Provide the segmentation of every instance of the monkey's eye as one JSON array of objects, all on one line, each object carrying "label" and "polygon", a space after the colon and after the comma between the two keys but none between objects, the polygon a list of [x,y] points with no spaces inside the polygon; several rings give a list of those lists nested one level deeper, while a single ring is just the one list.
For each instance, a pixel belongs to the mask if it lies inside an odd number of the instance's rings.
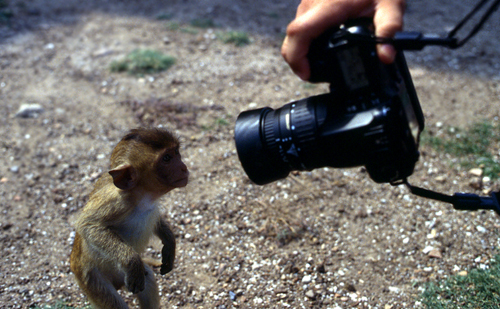
[{"label": "monkey's eye", "polygon": [[162,159],[163,162],[169,162],[172,158],[172,156],[168,154],[167,154],[163,156]]}]

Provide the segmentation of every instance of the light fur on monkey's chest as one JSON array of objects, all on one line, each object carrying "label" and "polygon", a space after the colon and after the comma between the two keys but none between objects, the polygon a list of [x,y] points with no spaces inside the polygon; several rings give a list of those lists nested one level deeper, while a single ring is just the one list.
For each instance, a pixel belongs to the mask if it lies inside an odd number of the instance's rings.
[{"label": "light fur on monkey's chest", "polygon": [[157,203],[147,196],[142,199],[134,210],[120,226],[120,235],[124,241],[133,247],[139,253],[143,252],[148,244],[148,242],[156,227],[160,216],[160,212]]}]

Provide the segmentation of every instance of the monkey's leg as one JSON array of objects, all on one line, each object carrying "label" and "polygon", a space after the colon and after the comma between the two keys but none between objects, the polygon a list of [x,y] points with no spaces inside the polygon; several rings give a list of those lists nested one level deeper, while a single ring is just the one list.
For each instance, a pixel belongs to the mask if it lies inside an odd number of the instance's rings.
[{"label": "monkey's leg", "polygon": [[90,302],[95,309],[128,309],[127,305],[118,293],[116,289],[110,281],[105,278],[99,270],[94,269],[87,274],[87,279],[85,283],[80,280],[77,280],[87,296]]},{"label": "monkey's leg", "polygon": [[146,276],[145,281],[145,289],[141,292],[137,294],[137,298],[138,298],[141,309],[156,309],[160,308],[160,299],[158,287],[156,282],[154,273],[150,267],[145,263]]}]

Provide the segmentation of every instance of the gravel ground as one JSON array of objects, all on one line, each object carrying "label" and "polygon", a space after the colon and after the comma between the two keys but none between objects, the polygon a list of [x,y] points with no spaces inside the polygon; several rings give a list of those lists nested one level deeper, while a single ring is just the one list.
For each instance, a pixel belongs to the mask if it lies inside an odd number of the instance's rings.
[{"label": "gravel ground", "polygon": [[[109,153],[124,133],[136,126],[163,125],[175,131],[183,141],[182,152],[192,176],[188,187],[169,193],[161,202],[179,243],[176,268],[166,277],[157,273],[164,308],[398,308],[419,307],[418,297],[424,284],[476,267],[487,268],[489,261],[497,252],[500,223],[495,213],[484,211],[471,213],[455,211],[449,205],[415,197],[404,188],[373,183],[363,168],[340,169],[324,168],[296,174],[263,187],[250,183],[239,163],[233,141],[234,120],[242,110],[264,106],[279,107],[287,102],[327,91],[325,85],[307,85],[292,74],[279,53],[284,30],[293,17],[297,1],[152,1],[11,0],[8,7],[14,14],[9,23],[0,24],[0,142],[0,276],[0,308],[25,308],[63,303],[79,308],[88,305],[69,270],[69,255],[74,234],[72,220],[85,203],[97,177],[107,169]],[[431,135],[439,134],[449,126],[465,127],[482,119],[498,123],[500,92],[499,12],[468,45],[455,51],[433,48],[406,54]],[[483,179],[458,166],[455,158],[424,145],[411,183],[447,193],[463,191],[481,194],[500,189],[498,180]],[[406,29],[444,34],[474,5],[473,1],[412,0],[407,2]],[[157,49],[177,58],[176,64],[166,72],[141,77],[109,72],[109,64],[137,48]],[[245,31],[252,39],[251,44],[241,47],[222,43],[218,35],[229,30]],[[44,111],[27,118],[15,116],[21,104],[39,104]],[[218,26],[212,29],[198,29],[188,26],[193,19],[210,19]],[[154,239],[145,255],[159,258],[161,245]],[[121,293],[133,307],[135,302],[128,292]],[[497,158],[500,146],[494,145]]]}]

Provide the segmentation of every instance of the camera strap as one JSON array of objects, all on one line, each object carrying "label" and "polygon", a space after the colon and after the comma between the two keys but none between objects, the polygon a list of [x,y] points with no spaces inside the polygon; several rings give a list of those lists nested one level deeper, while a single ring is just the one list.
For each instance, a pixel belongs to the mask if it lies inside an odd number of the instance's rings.
[{"label": "camera strap", "polygon": [[394,38],[384,38],[376,37],[374,42],[382,44],[390,44],[394,45],[396,49],[403,50],[420,50],[429,45],[442,46],[454,49],[462,46],[480,30],[484,24],[497,9],[500,5],[500,0],[494,0],[488,9],[484,13],[476,25],[472,29],[463,39],[459,40],[455,37],[457,33],[466,23],[470,21],[473,16],[491,0],[482,0],[454,27],[445,38],[428,35],[424,35],[419,32],[399,32],[395,34]]},{"label": "camera strap", "polygon": [[493,210],[500,215],[500,206],[499,202],[500,196],[500,192],[495,192],[491,193],[490,197],[482,197],[474,194],[466,193],[456,193],[450,196],[445,194],[414,186],[408,183],[407,178],[399,184],[405,184],[409,189],[411,193],[421,197],[427,198],[452,204],[455,209],[460,210],[474,211],[482,209]]},{"label": "camera strap", "polygon": [[[383,38],[374,38],[377,43],[393,44],[397,49],[404,50],[419,50],[428,45],[444,46],[454,49],[462,46],[481,29],[484,24],[500,5],[500,0],[495,0],[481,17],[479,21],[463,39],[458,40],[455,36],[460,29],[486,4],[489,0],[481,0],[448,34],[445,38],[429,36],[418,32],[398,32],[393,39]],[[452,204],[455,209],[473,211],[482,209],[489,210],[493,210],[500,215],[500,192],[492,192],[489,197],[482,197],[475,194],[465,193],[456,193],[452,195],[448,195],[430,190],[414,186],[405,179],[400,182],[392,185],[398,185],[402,184],[406,185],[412,194],[422,197]]]},{"label": "camera strap", "polygon": [[[393,39],[381,38],[375,38],[377,43],[384,43],[393,44],[397,49],[404,50],[419,50],[428,45],[444,46],[454,49],[462,46],[481,29],[484,24],[500,5],[500,0],[495,0],[481,17],[479,21],[463,39],[459,40],[455,37],[457,33],[489,0],[482,0],[448,33],[447,37],[443,38],[428,36],[418,32],[398,32]],[[448,195],[430,190],[414,186],[405,179],[400,184],[405,184],[409,189],[411,193],[418,196],[452,204],[455,209],[473,211],[482,209],[493,210],[500,215],[500,192],[495,192],[491,193],[490,197],[482,197],[475,194],[465,193],[456,193],[453,195]]]},{"label": "camera strap", "polygon": [[[479,21],[470,32],[466,37],[459,41],[457,43],[455,48],[463,45],[473,36],[480,30],[484,23],[488,20],[492,13],[494,13],[498,8],[500,4],[500,0],[496,0],[487,10],[483,15]],[[464,17],[448,34],[448,38],[453,38],[458,31],[486,4],[489,0],[482,0],[477,4],[475,8]]]}]

